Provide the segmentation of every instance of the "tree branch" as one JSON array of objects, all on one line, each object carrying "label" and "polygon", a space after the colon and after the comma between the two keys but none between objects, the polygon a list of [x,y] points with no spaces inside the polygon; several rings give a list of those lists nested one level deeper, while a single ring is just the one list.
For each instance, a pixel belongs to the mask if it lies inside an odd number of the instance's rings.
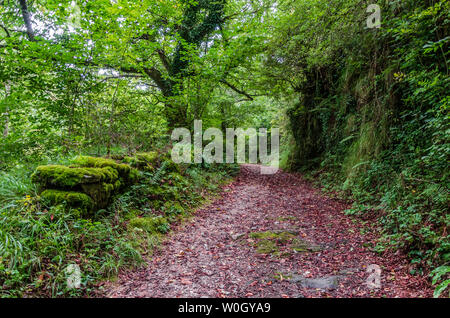
[{"label": "tree branch", "polygon": [[10,34],[9,30],[5,27],[5,26],[1,25],[0,26],[6,33],[8,38],[11,37]]},{"label": "tree branch", "polygon": [[251,95],[242,90],[238,89],[237,87],[230,83],[225,80],[220,80],[220,82],[224,84],[230,88],[234,91],[240,94],[246,96],[249,101],[253,101],[254,99]]},{"label": "tree branch", "polygon": [[170,71],[170,64],[169,60],[166,55],[164,51],[165,50],[159,49],[158,48],[157,52],[160,59],[164,67],[167,71]]}]

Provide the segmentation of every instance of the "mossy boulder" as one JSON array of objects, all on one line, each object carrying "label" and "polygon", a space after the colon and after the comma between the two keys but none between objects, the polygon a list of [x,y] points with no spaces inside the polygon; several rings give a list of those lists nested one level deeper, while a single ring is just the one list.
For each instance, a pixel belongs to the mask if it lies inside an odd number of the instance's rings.
[{"label": "mossy boulder", "polygon": [[78,192],[69,191],[55,190],[50,189],[42,192],[40,196],[42,200],[46,202],[51,205],[67,204],[69,206],[73,208],[77,208],[82,210],[86,212],[91,210],[94,206],[94,202],[91,197],[86,194]]},{"label": "mossy boulder", "polygon": [[[126,157],[114,159],[86,156],[79,156],[73,159],[70,166],[56,165],[39,166],[32,176],[32,182],[38,185],[44,199],[51,204],[60,204],[64,202],[69,206],[76,208],[81,207],[86,210],[102,209],[107,207],[115,194],[119,193],[127,186],[135,183],[142,174],[139,170],[153,172],[157,168],[161,168],[163,174],[159,173],[156,179],[161,182],[154,181],[145,188],[145,195],[148,200],[155,201],[154,208],[158,210],[162,208],[165,202],[179,201],[181,198],[180,189],[186,181],[180,173],[180,168],[167,158],[167,154],[162,157],[156,151],[139,153],[132,157]],[[184,209],[181,205],[175,204],[165,205],[164,209],[170,217],[183,213]],[[164,168],[159,164],[164,160]]]},{"label": "mossy boulder", "polygon": [[60,165],[49,165],[45,166],[39,166],[31,177],[33,183],[37,184],[43,188],[43,189],[48,188],[68,189],[77,187],[83,184],[102,183],[115,183],[118,178],[118,172],[114,169],[110,167],[100,168],[72,168]]},{"label": "mossy boulder", "polygon": [[97,157],[82,156],[78,156],[72,161],[75,166],[84,167],[103,168],[108,167],[112,168],[117,171],[119,176],[123,180],[121,180],[123,185],[132,183],[136,181],[138,176],[138,171],[127,164],[119,163],[112,159]]},{"label": "mossy boulder", "polygon": [[[79,156],[73,160],[73,164],[69,167],[60,165],[39,166],[32,176],[32,181],[39,186],[40,190],[45,190],[44,197],[48,195],[48,191],[57,191],[67,193],[71,191],[76,194],[83,194],[89,197],[92,203],[88,205],[87,209],[99,209],[107,207],[113,195],[125,186],[137,181],[138,171],[126,164],[118,163],[111,159],[83,156]],[[61,199],[56,200],[53,194],[53,199],[49,202],[59,203]],[[64,200],[70,206],[75,206],[71,200]]]},{"label": "mossy boulder", "polygon": [[87,194],[94,200],[96,208],[103,208],[107,207],[113,194],[120,188],[120,182],[118,181],[114,184],[105,183],[85,184],[81,185],[83,192]]},{"label": "mossy boulder", "polygon": [[155,216],[157,217],[138,217],[134,218],[129,221],[129,226],[135,228],[139,228],[144,230],[150,233],[166,233],[169,231],[170,227],[169,223],[166,218],[159,216]]}]

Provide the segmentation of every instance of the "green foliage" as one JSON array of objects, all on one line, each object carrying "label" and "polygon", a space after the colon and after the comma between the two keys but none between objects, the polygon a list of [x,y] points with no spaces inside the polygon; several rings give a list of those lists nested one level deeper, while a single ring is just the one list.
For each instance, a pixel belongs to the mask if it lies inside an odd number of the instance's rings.
[{"label": "green foliage", "polygon": [[[0,219],[0,297],[38,296],[49,297],[88,296],[95,291],[98,281],[117,275],[120,268],[139,266],[159,243],[161,235],[170,231],[170,225],[188,216],[192,209],[206,199],[204,188],[218,190],[218,185],[212,186],[209,182],[221,183],[225,180],[226,173],[220,173],[220,169],[205,170],[204,175],[200,167],[193,168],[197,174],[204,176],[201,183],[194,183],[189,173],[185,175],[168,171],[160,166],[152,173],[144,171],[139,172],[137,182],[124,189],[124,193],[115,195],[111,204],[100,210],[96,207],[91,208],[94,203],[92,197],[80,192],[50,189],[42,191],[40,202],[34,195],[33,185],[30,181],[31,168],[2,173]],[[51,179],[66,180],[60,176],[73,169],[79,173],[83,169],[114,170],[116,162],[101,158],[84,159],[80,161],[79,157],[75,161],[79,165],[94,166],[90,168],[79,167],[51,166],[47,171],[44,165],[39,169]],[[70,264],[79,264],[82,276],[80,289],[67,289],[65,268]],[[69,172],[70,182],[60,182],[65,185],[72,185],[78,174]],[[84,183],[83,185],[101,185],[106,183]],[[64,160],[68,164],[74,160]],[[154,178],[158,170],[159,176]],[[41,204],[46,202],[47,208]],[[118,172],[113,175],[118,178]]]},{"label": "green foliage", "polygon": [[[319,179],[326,190],[336,190],[357,202],[347,213],[363,217],[376,213],[385,232],[376,249],[399,248],[406,250],[419,268],[447,266],[450,254],[448,205],[449,199],[449,43],[449,1],[381,1],[382,26],[378,29],[367,29],[365,9],[370,2],[353,0],[243,1],[202,0],[198,1],[78,1],[81,10],[79,25],[68,25],[67,12],[73,1],[44,1],[26,1],[32,24],[25,24],[27,12],[22,11],[18,1],[3,1],[0,5],[0,170],[1,237],[4,256],[0,255],[0,283],[5,286],[5,296],[25,293],[28,287],[34,292],[59,296],[77,294],[63,288],[62,266],[72,263],[83,264],[83,292],[87,292],[95,280],[115,274],[120,266],[138,263],[158,240],[158,236],[126,224],[132,220],[164,217],[169,224],[181,219],[202,200],[205,190],[214,193],[222,181],[238,173],[238,165],[198,164],[188,166],[174,163],[167,152],[170,147],[169,130],[180,125],[190,129],[194,120],[203,119],[203,128],[280,127],[282,134],[281,165],[286,168],[305,171],[309,179]],[[35,183],[48,207],[40,206],[31,180]],[[76,217],[86,211],[95,221]],[[445,279],[438,287],[439,293],[446,288]]]},{"label": "green foliage", "polygon": [[377,248],[399,248],[407,251],[419,268],[433,267],[448,263],[450,238],[448,234],[449,171],[448,162],[450,152],[449,133],[449,50],[448,23],[450,10],[448,1],[420,1],[411,0],[399,2],[381,2],[382,27],[378,29],[365,29],[366,14],[358,1],[336,1],[330,6],[328,1],[299,1],[280,6],[279,15],[280,22],[268,48],[266,71],[281,81],[281,94],[291,101],[286,112],[289,123],[288,131],[291,136],[282,141],[282,163],[288,168],[306,171],[313,179],[318,177],[325,189],[336,190],[358,202],[346,213],[367,217],[375,213],[384,231]]},{"label": "green foliage", "polygon": [[[440,296],[444,290],[445,291],[450,285],[450,266],[441,266],[432,271],[431,275],[433,275],[432,283],[434,285],[440,282],[436,287],[435,291],[433,296],[436,298]],[[450,290],[449,292],[449,297],[450,295]]]},{"label": "green foliage", "polygon": [[[79,296],[83,293],[90,293],[93,284],[102,277],[106,277],[112,274],[111,269],[106,269],[107,264],[117,266],[122,266],[126,264],[136,264],[141,260],[140,255],[131,248],[123,231],[114,226],[112,219],[104,219],[94,222],[90,220],[78,219],[75,214],[69,212],[61,206],[56,206],[47,211],[43,211],[25,204],[13,209],[9,207],[1,208],[0,229],[1,242],[0,269],[0,282],[2,286],[1,297],[33,295],[58,297],[63,296]],[[79,264],[82,274],[82,286],[80,290],[68,289],[66,283],[65,266],[72,263]]]},{"label": "green foliage", "polygon": [[185,211],[181,204],[178,202],[172,203],[174,202],[166,202],[163,207],[165,212],[165,215],[169,217],[174,216],[180,215],[184,214]]},{"label": "green foliage", "polygon": [[124,157],[124,161],[137,168],[143,170],[150,172],[153,172],[159,161],[159,156],[158,152],[154,151],[151,152],[137,153],[133,157],[129,156]]},{"label": "green foliage", "polygon": [[27,170],[23,167],[19,167],[15,169],[8,172],[9,173],[0,171],[0,204],[3,205],[21,200],[28,194],[34,194],[36,190],[35,189],[31,181]]}]

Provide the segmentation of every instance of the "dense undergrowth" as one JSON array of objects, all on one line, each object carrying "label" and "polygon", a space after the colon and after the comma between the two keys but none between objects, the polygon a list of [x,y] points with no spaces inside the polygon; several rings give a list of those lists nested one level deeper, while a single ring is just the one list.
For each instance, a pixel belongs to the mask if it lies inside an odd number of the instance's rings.
[{"label": "dense undergrowth", "polygon": [[[95,292],[100,281],[107,278],[113,278],[121,267],[135,267],[143,264],[146,257],[150,256],[164,235],[170,231],[172,223],[180,222],[211,195],[218,191],[220,184],[227,180],[237,171],[235,166],[204,165],[176,166],[167,155],[159,155],[165,159],[153,165],[139,166],[139,155],[127,157],[131,165],[136,167],[138,174],[134,183],[115,193],[110,204],[102,209],[96,209],[87,216],[80,217],[80,207],[72,207],[69,200],[53,201],[43,200],[39,194],[42,189],[38,189],[30,180],[35,167],[14,169],[0,174],[0,275],[1,297],[51,297],[88,296]],[[81,271],[81,288],[68,288],[67,279],[70,272],[66,271],[70,264],[77,264]],[[80,157],[65,159],[65,164],[80,164]]]},{"label": "dense undergrowth", "polygon": [[[387,248],[401,249],[407,252],[419,273],[428,273],[430,269],[437,268],[432,274],[436,278],[433,283],[441,283],[436,290],[438,295],[450,282],[448,278],[450,259],[449,171],[448,166],[450,150],[449,133],[450,78],[449,73],[449,1],[410,1],[381,2],[382,25],[379,29],[364,28],[366,18],[357,1],[334,1],[335,7],[328,6],[326,1],[317,1],[312,10],[309,2],[299,3],[293,15],[282,28],[282,33],[291,35],[291,39],[277,39],[273,50],[274,56],[281,56],[284,61],[281,65],[269,64],[275,70],[283,69],[294,77],[294,95],[301,96],[287,112],[291,136],[285,141],[282,162],[290,169],[304,171],[329,190],[337,191],[356,202],[348,213],[371,218],[376,217],[383,228],[383,234],[376,248],[381,251]],[[349,23],[355,19],[361,23]],[[318,19],[311,19],[312,13]]]}]

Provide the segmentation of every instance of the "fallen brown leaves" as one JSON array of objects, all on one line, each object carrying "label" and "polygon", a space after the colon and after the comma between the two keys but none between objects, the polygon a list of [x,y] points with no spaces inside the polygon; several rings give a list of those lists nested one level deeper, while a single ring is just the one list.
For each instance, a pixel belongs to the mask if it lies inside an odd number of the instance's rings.
[{"label": "fallen brown leaves", "polygon": [[[274,175],[260,175],[258,165],[243,165],[238,179],[224,188],[222,197],[198,212],[191,222],[174,230],[171,236],[144,269],[138,271],[122,273],[117,283],[108,285],[103,295],[111,297],[279,297],[287,298],[298,297],[430,297],[432,293],[428,281],[423,277],[409,275],[409,263],[403,255],[390,253],[378,254],[370,250],[378,234],[374,222],[364,225],[358,220],[345,216],[343,211],[349,207],[343,202],[324,196],[297,175],[281,172]],[[291,253],[281,257],[270,254],[257,254],[254,247],[256,240],[248,236],[252,232],[293,229],[298,232],[298,238],[317,243],[322,247],[319,251]],[[326,290],[305,288],[289,280],[290,275],[300,275],[311,278],[318,278],[339,274],[340,280],[335,289]],[[382,270],[380,289],[370,289],[366,283],[369,274],[366,270],[369,264],[378,264]],[[289,249],[277,243],[279,250],[286,253]]]}]

